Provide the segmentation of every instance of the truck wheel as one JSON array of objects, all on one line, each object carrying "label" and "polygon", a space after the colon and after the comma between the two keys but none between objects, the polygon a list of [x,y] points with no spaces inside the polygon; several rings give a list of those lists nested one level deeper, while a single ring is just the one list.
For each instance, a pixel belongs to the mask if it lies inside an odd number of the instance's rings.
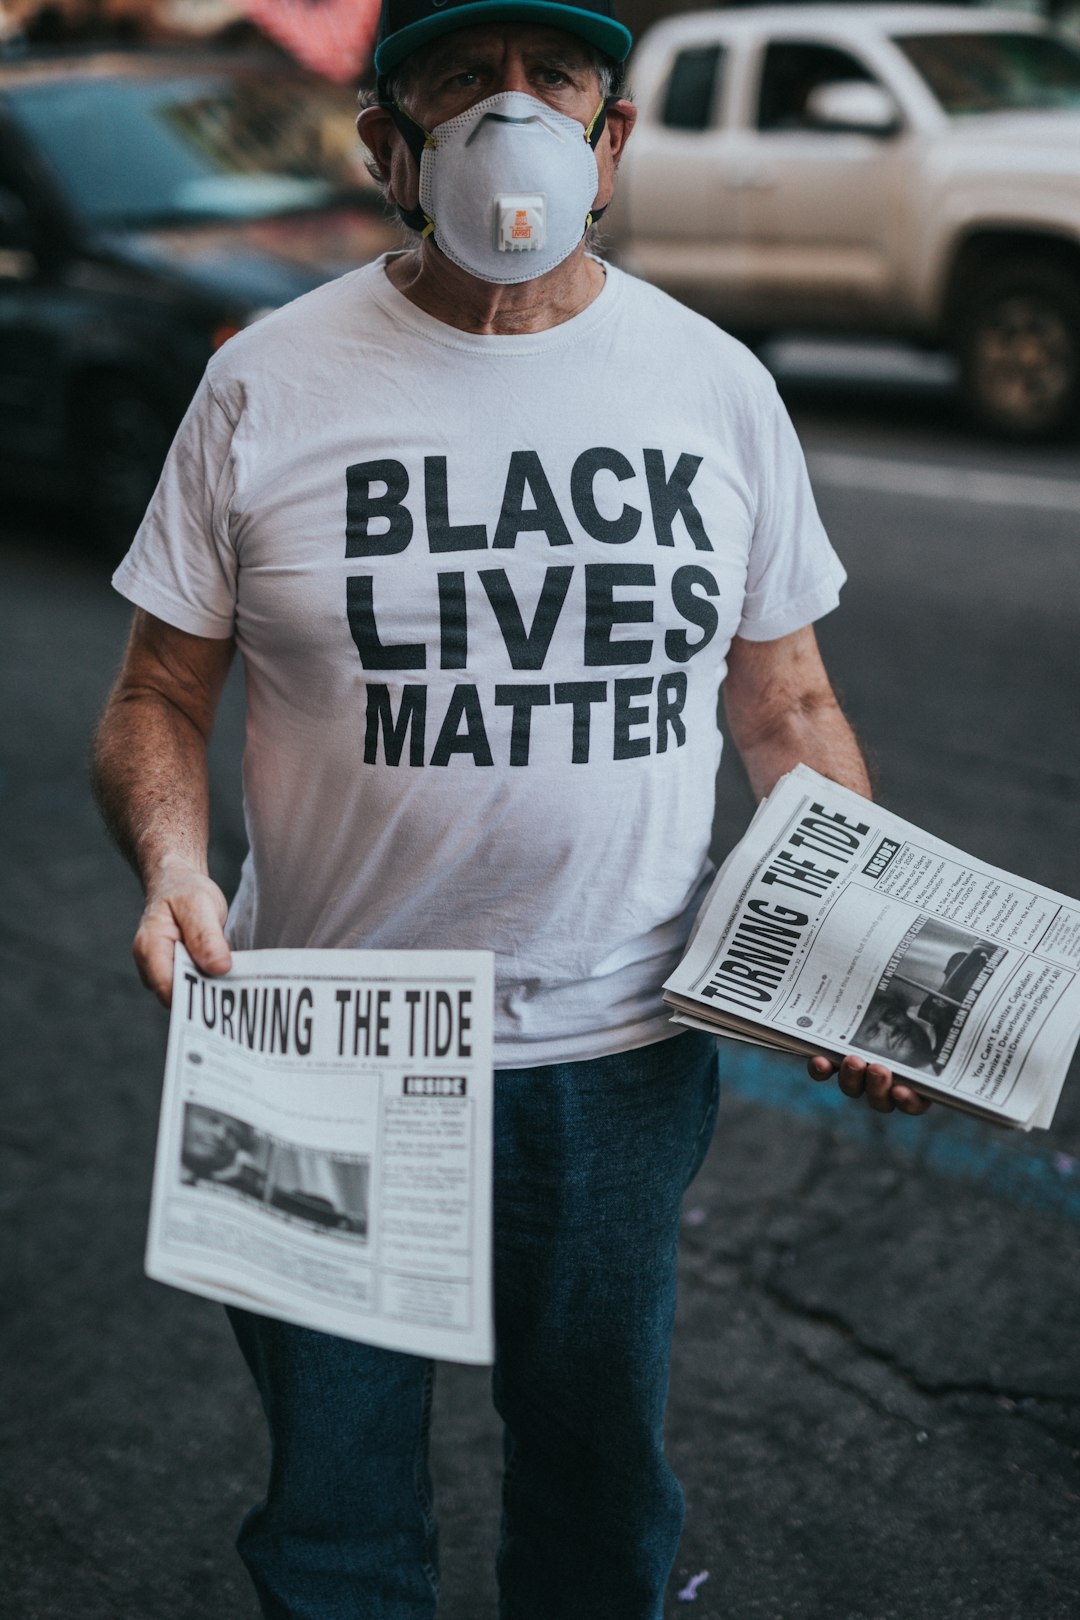
[{"label": "truck wheel", "polygon": [[979,424],[1000,435],[1019,440],[1051,439],[1075,431],[1080,422],[1080,276],[1054,263],[1030,259],[1005,264],[980,278],[964,314],[958,345],[962,385],[968,407]]},{"label": "truck wheel", "polygon": [[119,376],[95,379],[79,398],[77,429],[79,484],[85,515],[99,542],[115,555],[123,555],[133,538],[157,482],[172,436],[172,424],[159,404],[139,383]]}]

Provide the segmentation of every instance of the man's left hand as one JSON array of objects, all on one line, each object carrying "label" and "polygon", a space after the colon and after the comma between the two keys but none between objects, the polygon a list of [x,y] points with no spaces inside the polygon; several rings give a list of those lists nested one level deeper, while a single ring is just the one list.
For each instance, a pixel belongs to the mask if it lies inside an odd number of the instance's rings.
[{"label": "man's left hand", "polygon": [[916,1092],[913,1087],[902,1079],[895,1079],[890,1069],[881,1064],[871,1063],[854,1055],[848,1055],[839,1063],[823,1054],[809,1059],[808,1074],[816,1081],[826,1081],[836,1074],[840,1090],[853,1100],[865,1096],[871,1108],[884,1114],[898,1110],[909,1115],[922,1115],[931,1107],[930,1100]]}]

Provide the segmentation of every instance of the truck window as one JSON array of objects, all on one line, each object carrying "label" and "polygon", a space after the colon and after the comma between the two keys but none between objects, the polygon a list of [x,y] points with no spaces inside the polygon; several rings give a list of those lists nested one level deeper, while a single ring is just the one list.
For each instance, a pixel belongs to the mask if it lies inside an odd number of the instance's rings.
[{"label": "truck window", "polygon": [[703,130],[711,124],[720,69],[721,49],[719,45],[684,49],[676,56],[664,91],[661,120],[666,127],[685,130]]},{"label": "truck window", "polygon": [[859,60],[844,50],[823,44],[784,41],[771,43],[765,53],[759,97],[757,125],[759,130],[796,130],[814,127],[805,115],[806,101],[811,92],[822,84],[842,82],[878,82]]},{"label": "truck window", "polygon": [[895,37],[895,42],[913,64],[949,115],[989,112],[1080,107],[1080,50],[1064,40],[1034,34],[1000,33]]}]

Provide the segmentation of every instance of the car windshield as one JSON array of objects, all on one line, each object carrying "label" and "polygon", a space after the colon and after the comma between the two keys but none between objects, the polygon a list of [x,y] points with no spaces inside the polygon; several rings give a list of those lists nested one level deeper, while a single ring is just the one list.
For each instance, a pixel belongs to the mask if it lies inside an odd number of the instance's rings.
[{"label": "car windshield", "polygon": [[258,77],[213,75],[141,80],[87,80],[27,86],[8,102],[15,119],[53,168],[70,203],[79,214],[98,226],[147,226],[213,220],[247,220],[318,207],[336,197],[372,186],[361,159],[352,96],[329,85],[272,74]]},{"label": "car windshield", "polygon": [[914,65],[948,115],[1080,107],[1080,50],[1058,38],[1026,32],[963,33],[897,37],[894,42]]}]

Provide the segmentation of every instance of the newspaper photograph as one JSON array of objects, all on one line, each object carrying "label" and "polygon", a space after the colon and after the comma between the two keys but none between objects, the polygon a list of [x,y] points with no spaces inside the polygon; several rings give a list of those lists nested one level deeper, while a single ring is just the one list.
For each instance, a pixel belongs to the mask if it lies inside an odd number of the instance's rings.
[{"label": "newspaper photograph", "polygon": [[225,977],[205,978],[178,945],[146,1256],[147,1275],[199,1295],[378,1346],[481,1365],[492,1361],[491,1218],[493,968],[490,952],[279,950],[237,952]]},{"label": "newspaper photograph", "polygon": [[1026,1129],[1049,1126],[1080,1031],[1080,903],[973,859],[860,796],[800,765],[778,783],[715,878],[683,960],[664,988],[676,1021],[792,1052],[840,1057],[850,1052],[886,1064],[924,1094],[1002,1123]]}]

